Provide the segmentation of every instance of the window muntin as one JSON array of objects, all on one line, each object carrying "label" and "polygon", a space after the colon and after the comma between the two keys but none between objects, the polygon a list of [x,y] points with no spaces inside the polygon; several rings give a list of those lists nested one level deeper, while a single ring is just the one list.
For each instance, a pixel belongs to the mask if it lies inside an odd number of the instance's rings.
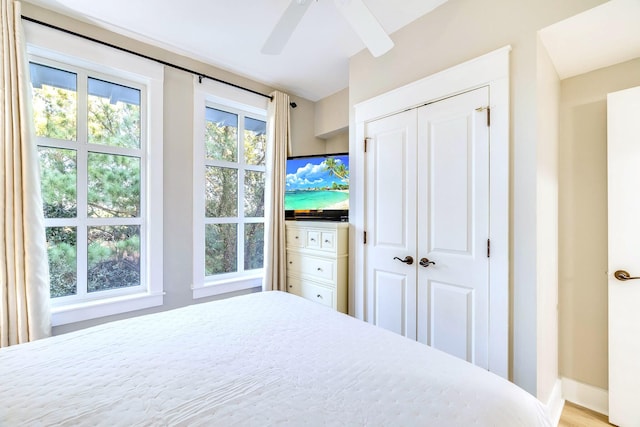
[{"label": "window muntin", "polygon": [[41,180],[49,261],[52,304],[56,305],[75,304],[81,301],[112,297],[126,293],[146,291],[144,272],[146,249],[144,242],[144,165],[146,161],[142,111],[145,89],[138,84],[52,61],[35,59],[29,64],[32,75],[34,122],[40,160]]},{"label": "window muntin", "polygon": [[249,273],[256,274],[263,268],[265,168],[266,122],[263,117],[252,117],[246,112],[220,106],[206,106],[205,111],[204,165],[204,275],[207,282],[214,283],[218,280],[226,280],[232,277],[240,277]]}]

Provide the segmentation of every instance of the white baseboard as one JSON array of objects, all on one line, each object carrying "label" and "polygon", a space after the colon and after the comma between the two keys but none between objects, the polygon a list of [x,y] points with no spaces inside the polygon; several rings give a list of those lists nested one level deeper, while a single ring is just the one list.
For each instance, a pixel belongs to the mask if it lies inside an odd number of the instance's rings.
[{"label": "white baseboard", "polygon": [[561,378],[562,384],[562,396],[565,400],[592,410],[601,414],[608,415],[608,390],[603,389],[566,378]]},{"label": "white baseboard", "polygon": [[549,410],[549,416],[552,422],[552,426],[557,426],[559,422],[561,416],[565,401],[563,398],[563,384],[560,378],[555,383],[548,400],[546,403]]}]

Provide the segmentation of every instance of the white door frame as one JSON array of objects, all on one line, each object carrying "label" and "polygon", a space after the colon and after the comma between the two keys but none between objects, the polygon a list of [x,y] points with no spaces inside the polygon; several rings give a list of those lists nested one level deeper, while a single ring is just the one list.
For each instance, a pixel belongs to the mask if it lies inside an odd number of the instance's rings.
[{"label": "white door frame", "polygon": [[489,275],[490,310],[489,319],[489,370],[508,379],[509,363],[509,139],[509,45],[489,53],[355,105],[355,139],[350,140],[351,169],[350,214],[350,257],[352,266],[349,291],[349,313],[362,320],[368,320],[366,287],[364,283],[365,271],[365,254],[363,242],[365,227],[365,176],[364,147],[365,123],[398,112],[484,86],[489,86],[491,124],[489,132],[490,144],[490,226],[491,252]]}]

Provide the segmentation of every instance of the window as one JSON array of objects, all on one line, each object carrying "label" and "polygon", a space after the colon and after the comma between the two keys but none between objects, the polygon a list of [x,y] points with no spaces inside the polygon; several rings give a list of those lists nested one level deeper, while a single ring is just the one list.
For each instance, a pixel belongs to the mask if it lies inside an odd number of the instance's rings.
[{"label": "window", "polygon": [[265,190],[266,119],[263,111],[224,104],[205,99],[195,105],[201,110],[201,120],[196,120],[195,158],[194,213],[195,274],[194,297],[204,296],[258,286],[262,283],[264,256],[264,212]]},{"label": "window", "polygon": [[[161,174],[162,134],[156,123],[161,111],[151,110],[151,98],[162,96],[158,80],[130,74],[113,66],[124,60],[133,68],[139,62],[127,55],[74,38],[61,40],[72,36],[30,25],[26,27],[29,45],[34,125],[40,163],[40,174],[49,261],[51,300],[54,325],[88,319],[162,304],[162,275],[151,266],[162,265],[162,240],[161,181],[155,181]],[[106,61],[108,66],[75,56],[80,53],[78,45],[91,48],[94,57]],[[57,51],[47,49],[47,43],[58,41]],[[66,55],[61,55],[59,46],[67,46]],[[143,64],[143,70],[149,70],[149,64]]]}]

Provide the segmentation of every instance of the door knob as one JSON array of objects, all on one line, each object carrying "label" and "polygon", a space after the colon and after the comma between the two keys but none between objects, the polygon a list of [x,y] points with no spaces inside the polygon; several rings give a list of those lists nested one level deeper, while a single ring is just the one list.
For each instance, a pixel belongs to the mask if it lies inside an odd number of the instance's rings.
[{"label": "door knob", "polygon": [[436,263],[432,261],[431,261],[427,258],[421,258],[419,262],[419,264],[423,267],[429,267],[430,263],[431,264],[435,265]]},{"label": "door knob", "polygon": [[633,277],[626,271],[622,270],[618,270],[614,272],[614,276],[617,280],[624,281],[638,279],[640,279],[640,277]]},{"label": "door knob", "polygon": [[413,257],[411,256],[407,256],[403,259],[399,258],[400,257],[395,257],[392,259],[397,260],[398,260],[408,265],[412,265],[413,263]]}]

